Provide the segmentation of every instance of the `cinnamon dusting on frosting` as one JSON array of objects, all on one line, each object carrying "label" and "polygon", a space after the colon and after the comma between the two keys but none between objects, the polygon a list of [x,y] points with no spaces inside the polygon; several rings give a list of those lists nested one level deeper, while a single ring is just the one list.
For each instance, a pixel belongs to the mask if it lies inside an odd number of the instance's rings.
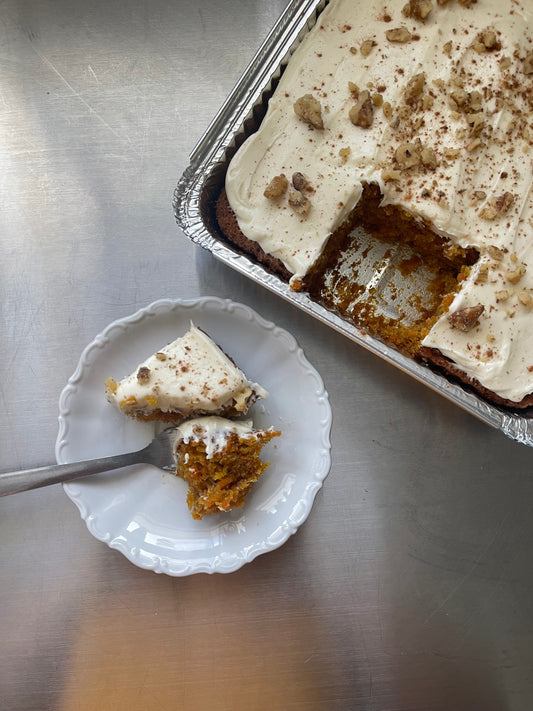
[{"label": "cinnamon dusting on frosting", "polygon": [[[523,366],[533,349],[533,331],[528,297],[533,291],[533,166],[530,155],[533,143],[533,9],[529,0],[417,0],[388,2],[386,20],[381,3],[332,0],[320,15],[320,20],[289,61],[260,130],[246,141],[231,162],[226,181],[227,196],[244,234],[286,265],[299,283],[319,257],[328,238],[359,202],[363,183],[378,183],[383,196],[382,206],[397,205],[433,226],[435,231],[459,247],[473,247],[480,252],[479,264],[464,278],[447,314],[437,321],[422,344],[437,349],[484,386],[516,402],[533,390],[533,375]],[[312,207],[305,216],[261,196],[274,176],[301,171],[313,186]],[[466,333],[451,324],[450,317],[473,304],[486,305],[478,327]],[[492,356],[483,362],[473,356],[475,340],[483,348],[490,332]],[[519,283],[518,294],[508,292]]]}]

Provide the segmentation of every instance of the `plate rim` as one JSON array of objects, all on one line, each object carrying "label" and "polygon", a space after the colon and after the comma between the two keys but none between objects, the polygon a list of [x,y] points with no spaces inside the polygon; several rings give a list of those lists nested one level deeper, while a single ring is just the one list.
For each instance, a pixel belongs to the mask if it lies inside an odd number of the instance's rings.
[{"label": "plate rim", "polygon": [[80,494],[72,490],[72,484],[63,484],[64,493],[76,506],[90,533],[97,539],[123,554],[128,560],[138,567],[176,577],[199,573],[225,573],[234,572],[260,555],[279,548],[293,535],[309,516],[316,496],[331,468],[331,438],[332,412],[328,394],[321,376],[308,359],[292,334],[263,317],[250,307],[240,302],[214,296],[201,296],[194,298],[164,298],[156,300],[124,317],[113,320],[88,343],[82,351],[75,369],[62,390],[59,399],[58,432],[55,445],[56,462],[64,463],[70,460],[63,452],[68,444],[70,401],[75,395],[84,374],[90,366],[93,353],[102,349],[112,341],[112,333],[118,329],[125,331],[133,325],[147,318],[169,313],[174,310],[206,308],[210,306],[230,314],[237,311],[249,321],[254,321],[263,329],[270,332],[277,338],[284,338],[289,352],[295,355],[306,376],[312,376],[316,386],[315,393],[320,415],[321,435],[317,451],[316,466],[290,513],[275,531],[264,536],[256,543],[242,547],[237,552],[208,556],[208,560],[202,558],[183,562],[155,553],[142,557],[142,552],[122,541],[109,532],[103,533],[97,529],[95,515]]}]

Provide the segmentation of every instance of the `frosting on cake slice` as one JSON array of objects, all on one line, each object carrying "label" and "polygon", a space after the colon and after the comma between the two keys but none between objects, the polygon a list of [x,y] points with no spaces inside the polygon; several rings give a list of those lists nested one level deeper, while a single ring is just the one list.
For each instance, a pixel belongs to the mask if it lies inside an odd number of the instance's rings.
[{"label": "frosting on cake slice", "polygon": [[142,420],[159,420],[169,422],[177,422],[188,417],[209,414],[223,415],[227,417],[236,417],[246,413],[253,402],[268,395],[267,391],[256,383],[250,381],[242,371],[203,330],[191,324],[188,332],[149,357],[129,375],[118,382],[111,378],[106,380],[106,394],[109,402],[126,415]]}]

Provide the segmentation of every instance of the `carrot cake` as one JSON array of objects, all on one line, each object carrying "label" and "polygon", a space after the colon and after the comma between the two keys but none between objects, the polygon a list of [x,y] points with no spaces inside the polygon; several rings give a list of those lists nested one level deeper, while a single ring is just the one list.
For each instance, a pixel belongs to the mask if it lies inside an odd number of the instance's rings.
[{"label": "carrot cake", "polygon": [[107,379],[105,386],[108,401],[125,414],[140,420],[158,420],[168,422],[178,422],[187,417],[209,414],[236,417],[244,415],[255,401],[268,396],[267,391],[256,383],[250,381],[246,376],[210,337],[198,327],[191,325],[188,332],[149,357],[128,376],[117,382],[111,377]]},{"label": "carrot cake", "polygon": [[[294,290],[305,290],[360,326],[414,357],[431,362],[463,380],[493,402],[523,408],[533,403],[533,2],[525,0],[331,0],[286,65],[259,129],[242,144],[228,166],[224,189],[217,204],[218,223],[226,237],[286,279]],[[345,256],[353,250],[365,253],[357,235],[361,226],[387,244],[377,273],[400,242],[412,250],[396,262],[397,271],[412,274],[419,266],[430,269],[425,288],[431,297],[405,327],[395,332],[387,318],[376,317],[376,302],[385,299],[378,286],[356,285],[361,268]]]},{"label": "carrot cake", "polygon": [[188,484],[187,503],[193,518],[200,519],[207,514],[226,512],[233,508],[241,507],[254,484],[269,465],[260,459],[261,448],[269,441],[281,433],[271,428],[267,430],[254,429],[251,422],[233,421],[220,417],[210,416],[188,420],[178,426],[175,450],[177,465],[176,474]]}]

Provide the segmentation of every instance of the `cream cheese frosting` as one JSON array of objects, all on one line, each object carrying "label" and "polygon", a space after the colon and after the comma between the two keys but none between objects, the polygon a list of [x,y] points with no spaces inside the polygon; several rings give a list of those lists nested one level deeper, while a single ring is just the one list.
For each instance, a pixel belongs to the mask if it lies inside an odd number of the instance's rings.
[{"label": "cream cheese frosting", "polygon": [[[229,165],[226,180],[227,197],[243,233],[285,264],[295,284],[311,269],[332,232],[341,225],[361,198],[363,183],[378,183],[385,204],[397,205],[430,224],[433,230],[459,246],[477,248],[480,256],[445,315],[432,328],[421,345],[437,349],[473,379],[505,399],[518,403],[533,390],[533,3],[529,0],[440,0],[390,0],[331,0],[286,66],[259,130],[245,141]],[[270,199],[263,194],[274,176],[305,175],[306,211],[296,210],[286,198]],[[298,115],[293,104],[306,95],[319,103],[320,123]],[[478,316],[470,322],[460,317],[470,309]]]},{"label": "cream cheese frosting", "polygon": [[189,331],[148,358],[129,375],[118,382],[111,378],[106,383],[106,392],[108,400],[125,414],[152,420],[152,415],[161,413],[182,418],[196,414],[230,414],[234,416],[245,413],[256,399],[269,397],[267,391],[256,383],[249,381],[247,377],[204,331],[191,324]]},{"label": "cream cheese frosting", "polygon": [[252,421],[234,421],[218,416],[207,416],[187,420],[179,425],[176,430],[175,453],[177,454],[181,442],[188,443],[192,441],[205,443],[207,459],[213,458],[214,453],[223,449],[230,434],[235,433],[241,439],[257,438],[257,434],[253,427]]}]

